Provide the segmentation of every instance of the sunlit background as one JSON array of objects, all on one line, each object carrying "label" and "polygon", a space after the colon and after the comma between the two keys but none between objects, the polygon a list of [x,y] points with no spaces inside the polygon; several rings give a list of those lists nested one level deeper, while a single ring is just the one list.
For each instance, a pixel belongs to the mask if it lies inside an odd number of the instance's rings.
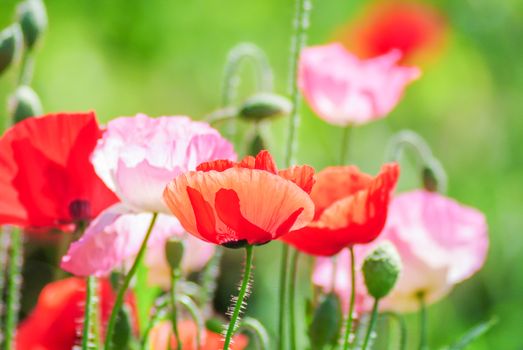
[{"label": "sunlit background", "polygon": [[[350,145],[350,161],[374,174],[383,161],[387,141],[397,130],[410,129],[422,134],[444,166],[449,176],[448,194],[461,202],[478,208],[486,214],[490,229],[491,246],[487,263],[481,272],[455,289],[447,299],[429,307],[430,343],[435,349],[448,344],[476,323],[497,316],[501,322],[469,349],[522,349],[521,328],[523,324],[523,226],[521,222],[523,207],[523,148],[520,143],[523,132],[523,2],[519,0],[448,0],[418,1],[438,13],[440,36],[428,50],[407,62],[422,67],[423,77],[409,87],[400,105],[385,119],[354,129]],[[95,110],[101,121],[142,112],[152,115],[188,115],[198,119],[220,107],[223,70],[228,50],[240,42],[252,42],[266,51],[275,74],[275,91],[285,95],[288,86],[290,41],[294,0],[195,0],[189,1],[131,0],[47,0],[50,27],[37,54],[33,87],[40,96],[46,112]],[[308,44],[320,44],[339,39],[352,49],[360,49],[353,34],[372,2],[359,0],[314,0]],[[279,242],[257,249],[254,290],[247,313],[259,318],[275,334],[277,306]],[[316,118],[304,104],[299,134],[298,161],[320,168],[338,163],[341,131]],[[23,313],[29,312],[40,287],[53,275],[53,252],[35,247],[29,248],[25,271]],[[223,311],[241,270],[240,255],[233,252],[225,258],[217,307]],[[288,119],[280,119],[264,130],[268,146],[282,164]],[[399,191],[420,186],[413,162],[406,156]],[[3,0],[0,6],[0,29],[12,22],[16,0]],[[12,70],[0,79],[0,100],[5,101],[15,86],[16,73]],[[252,93],[255,83],[248,65],[243,72],[242,99]],[[407,318],[415,341],[417,328],[416,315]],[[303,277],[301,290],[305,290],[307,260],[303,259]],[[4,125],[6,112],[2,106],[0,116]]]}]

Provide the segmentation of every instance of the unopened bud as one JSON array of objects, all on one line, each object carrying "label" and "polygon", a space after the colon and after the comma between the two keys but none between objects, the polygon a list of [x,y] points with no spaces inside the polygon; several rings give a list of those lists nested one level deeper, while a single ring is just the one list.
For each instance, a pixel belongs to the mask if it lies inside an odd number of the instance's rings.
[{"label": "unopened bud", "polygon": [[182,241],[168,240],[165,246],[165,252],[166,258],[171,269],[175,270],[179,268],[183,257],[184,251],[184,246]]},{"label": "unopened bud", "polygon": [[258,131],[256,133],[252,139],[249,144],[248,154],[252,155],[256,155],[261,151],[265,149],[267,149],[265,142],[263,138]]},{"label": "unopened bud", "polygon": [[370,295],[377,299],[383,298],[385,296],[390,293],[390,292],[395,285],[399,276],[401,269],[401,259],[396,249],[392,243],[386,241],[378,245],[365,259],[362,268],[365,284]]},{"label": "unopened bud", "polygon": [[422,172],[423,185],[426,190],[430,192],[437,192],[438,190],[438,183],[435,175],[433,170],[428,167],[425,167]]},{"label": "unopened bud", "polygon": [[116,319],[115,327],[112,340],[112,347],[115,349],[128,349],[132,334],[132,328],[131,313],[126,304],[118,311],[118,315]]},{"label": "unopened bud", "polygon": [[22,44],[22,33],[19,24],[14,24],[0,32],[0,76],[19,56]]},{"label": "unopened bud", "polygon": [[19,5],[17,10],[18,20],[22,29],[25,45],[29,50],[32,49],[41,37],[43,33],[47,28],[47,15],[45,6],[42,0],[26,0]]},{"label": "unopened bud", "polygon": [[327,294],[314,313],[312,321],[309,327],[309,333],[312,349],[322,349],[328,345],[333,345],[337,343],[339,333],[341,329],[342,321],[342,317],[341,304],[338,296],[334,293]]},{"label": "unopened bud", "polygon": [[289,114],[292,108],[292,104],[286,97],[271,93],[258,93],[247,99],[240,108],[239,115],[243,120],[258,121],[266,119]]},{"label": "unopened bud", "polygon": [[10,113],[12,117],[13,123],[17,123],[21,121],[30,117],[37,116],[43,114],[43,110],[42,105],[38,96],[33,89],[25,85],[21,85],[23,86],[18,87],[14,94],[10,97],[9,102],[9,107]]}]

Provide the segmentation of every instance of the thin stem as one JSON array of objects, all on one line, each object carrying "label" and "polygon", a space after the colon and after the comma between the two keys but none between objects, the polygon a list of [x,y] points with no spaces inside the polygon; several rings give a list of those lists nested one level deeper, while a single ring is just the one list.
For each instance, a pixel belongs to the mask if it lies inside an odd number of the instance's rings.
[{"label": "thin stem", "polygon": [[399,345],[398,350],[406,350],[407,342],[407,329],[405,320],[402,315],[392,312],[388,312],[384,314],[390,318],[395,320],[397,322],[399,330]]},{"label": "thin stem", "polygon": [[178,303],[184,307],[188,312],[195,323],[197,327],[196,342],[196,348],[199,349],[201,348],[202,331],[205,327],[204,321],[204,317],[196,304],[189,296],[185,295],[180,295],[177,299]]},{"label": "thin stem", "polygon": [[279,336],[278,340],[279,344],[278,350],[283,350],[286,344],[285,339],[286,332],[285,331],[286,327],[285,316],[285,310],[287,291],[287,275],[289,260],[289,253],[290,247],[286,244],[282,244],[282,255],[281,259],[279,289],[279,313],[278,326]]},{"label": "thin stem", "polygon": [[94,324],[91,323],[96,321],[95,317],[96,313],[95,309],[96,307],[96,278],[92,276],[87,278],[86,297],[83,328],[81,346],[82,350],[87,350],[91,348],[91,344],[97,344],[96,336],[94,331]]},{"label": "thin stem", "polygon": [[371,315],[371,318],[369,323],[363,345],[362,350],[366,350],[377,322],[378,316],[378,309],[379,299],[375,299]]},{"label": "thin stem", "polygon": [[350,268],[351,290],[349,309],[347,317],[347,321],[345,329],[344,344],[343,350],[349,349],[350,342],[349,342],[352,329],[353,317],[355,301],[356,291],[356,282],[355,280],[356,276],[355,259],[354,248],[349,246],[350,257],[350,261],[351,265]]},{"label": "thin stem", "polygon": [[243,304],[245,298],[248,293],[249,284],[251,276],[252,265],[253,255],[253,246],[249,245],[246,248],[246,254],[245,269],[238,297],[237,296],[236,302],[228,327],[226,334],[225,339],[223,350],[228,350],[232,340],[232,338],[237,328],[236,326]]},{"label": "thin stem", "polygon": [[119,289],[110,317],[108,325],[107,330],[104,348],[108,350],[112,349],[112,338],[114,331],[116,323],[116,319],[124,301],[125,294],[129,286],[131,281],[137,270],[140,263],[143,258],[147,245],[149,238],[150,237],[158,215],[157,213],[153,213],[152,218],[145,237],[140,248],[140,249],[132,266]]},{"label": "thin stem", "polygon": [[419,349],[422,350],[426,350],[428,349],[427,340],[427,312],[425,300],[425,296],[423,292],[419,292],[417,296],[420,304],[419,316],[420,324],[420,330]]},{"label": "thin stem", "polygon": [[9,242],[10,233],[6,227],[0,227],[0,344],[2,344],[4,335],[3,332],[3,325],[2,325],[4,309],[4,304],[3,300],[5,284],[6,283],[7,271],[6,269],[8,260]]},{"label": "thin stem", "polygon": [[180,269],[172,269],[171,274],[171,289],[170,293],[171,307],[171,322],[177,345],[176,349],[181,350],[182,348],[182,343],[180,337],[177,320],[178,322],[177,296],[177,283],[181,276]]},{"label": "thin stem", "polygon": [[23,234],[19,228],[13,228],[11,232],[10,243],[10,252],[8,268],[7,305],[6,303],[5,347],[5,350],[11,350],[15,349],[14,341],[19,309],[20,305],[22,276],[22,262]]},{"label": "thin stem", "polygon": [[25,85],[29,85],[32,79],[33,74],[34,64],[33,54],[31,50],[24,50],[20,71],[18,79],[18,86]]},{"label": "thin stem", "polygon": [[144,350],[148,349],[149,338],[152,330],[159,322],[167,318],[167,314],[168,308],[169,303],[168,298],[160,298],[158,303],[155,307],[156,312],[154,312],[150,319],[144,332],[142,340],[140,350]]},{"label": "thin stem", "polygon": [[295,306],[296,300],[295,293],[296,295],[296,290],[298,263],[299,256],[300,254],[298,250],[294,250],[292,256],[290,268],[289,303],[290,330],[290,346],[291,350],[296,350],[296,321]]},{"label": "thin stem", "polygon": [[350,125],[342,129],[341,147],[340,152],[340,165],[345,165],[348,161],[349,149],[350,139],[352,128]]}]

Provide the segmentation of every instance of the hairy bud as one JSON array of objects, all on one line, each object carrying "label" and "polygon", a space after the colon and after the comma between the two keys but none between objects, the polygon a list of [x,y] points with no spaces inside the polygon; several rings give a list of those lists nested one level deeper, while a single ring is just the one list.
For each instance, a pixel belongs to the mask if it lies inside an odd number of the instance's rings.
[{"label": "hairy bud", "polygon": [[392,243],[388,242],[383,242],[376,247],[365,259],[362,268],[364,278],[367,289],[370,295],[377,299],[383,298],[385,296],[390,293],[390,292],[397,282],[401,269],[401,259],[396,249]]}]

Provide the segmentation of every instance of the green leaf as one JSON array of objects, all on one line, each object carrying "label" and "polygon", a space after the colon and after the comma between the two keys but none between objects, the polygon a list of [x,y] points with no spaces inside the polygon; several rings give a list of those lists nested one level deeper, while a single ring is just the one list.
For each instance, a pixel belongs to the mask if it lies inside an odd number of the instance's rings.
[{"label": "green leaf", "polygon": [[493,318],[487,321],[481,323],[473,327],[458,340],[454,343],[444,349],[446,350],[459,350],[464,349],[474,341],[482,336],[498,323],[497,317],[493,317]]}]

